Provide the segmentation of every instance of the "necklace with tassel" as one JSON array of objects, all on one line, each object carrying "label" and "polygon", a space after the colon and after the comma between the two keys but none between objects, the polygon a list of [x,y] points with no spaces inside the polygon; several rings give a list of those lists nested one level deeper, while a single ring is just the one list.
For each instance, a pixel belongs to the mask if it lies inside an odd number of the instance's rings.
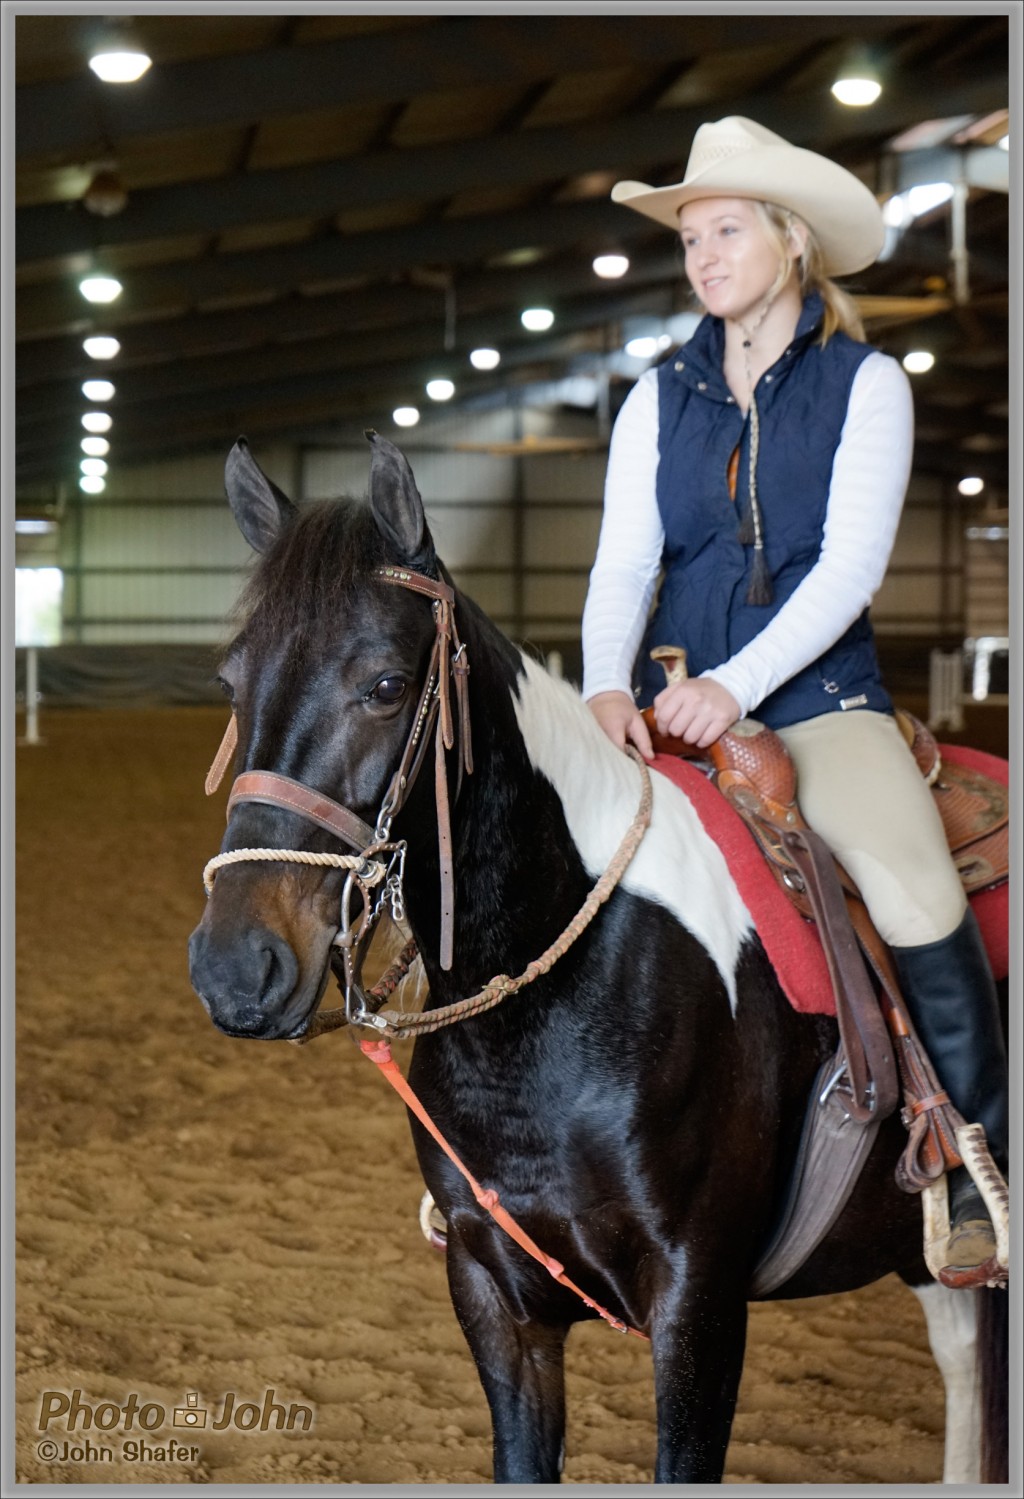
[{"label": "necklace with tassel", "polygon": [[738,539],[745,545],[753,545],[753,556],[751,574],[746,600],[750,604],[763,606],[772,602],[774,595],[764,549],[762,516],[758,497],[756,476],[759,448],[759,414],[755,393],[750,351],[754,336],[770,311],[774,298],[769,298],[752,330],[739,323],[744,339],[742,344],[749,392],[749,413],[750,429],[748,483],[749,507],[740,524]]}]

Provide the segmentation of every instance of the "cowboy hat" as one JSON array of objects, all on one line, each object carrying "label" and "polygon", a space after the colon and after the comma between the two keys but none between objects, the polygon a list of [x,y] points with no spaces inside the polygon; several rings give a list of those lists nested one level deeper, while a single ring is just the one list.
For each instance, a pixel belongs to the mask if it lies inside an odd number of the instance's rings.
[{"label": "cowboy hat", "polygon": [[621,181],[612,188],[611,198],[677,231],[679,210],[690,201],[712,197],[743,197],[773,203],[794,212],[811,228],[821,248],[826,275],[847,275],[867,267],[877,258],[884,242],[884,226],[880,206],[871,191],[855,175],[819,154],[792,145],[776,134],[745,117],[733,116],[701,126],[695,135],[683,181],[660,189],[637,181]]}]

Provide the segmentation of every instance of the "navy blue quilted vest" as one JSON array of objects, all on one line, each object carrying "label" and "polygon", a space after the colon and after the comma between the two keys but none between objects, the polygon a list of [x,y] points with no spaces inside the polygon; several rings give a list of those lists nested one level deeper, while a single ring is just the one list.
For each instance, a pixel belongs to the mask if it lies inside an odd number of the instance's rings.
[{"label": "navy blue quilted vest", "polygon": [[[685,645],[692,677],[724,663],[762,630],[816,562],[820,552],[834,456],[841,437],[854,376],[872,348],[837,331],[823,348],[815,341],[824,308],[816,293],[806,299],[792,344],[756,385],[760,435],[757,481],[765,550],[774,596],[767,606],[746,603],[754,548],[737,540],[738,522],[748,507],[750,429],[722,375],[725,330],[721,320],[706,315],[691,340],[659,368],[659,455],[657,500],[665,533],[662,586],[634,672],[638,701],[645,706],[664,685],[664,674],[647,655],[653,644]],[[753,708],[752,715],[775,729],[833,710],[859,707],[892,712],[892,703],[881,682],[871,626],[866,609],[832,648]],[[740,447],[735,502],[729,494],[728,466],[736,445]]]}]

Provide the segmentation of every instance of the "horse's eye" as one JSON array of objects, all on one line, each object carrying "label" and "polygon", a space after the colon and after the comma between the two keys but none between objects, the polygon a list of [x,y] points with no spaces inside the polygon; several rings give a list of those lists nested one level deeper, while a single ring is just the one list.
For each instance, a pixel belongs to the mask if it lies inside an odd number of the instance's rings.
[{"label": "horse's eye", "polygon": [[384,676],[368,694],[371,699],[389,705],[397,704],[405,694],[407,686],[406,679],[398,675]]},{"label": "horse's eye", "polygon": [[216,683],[220,690],[229,701],[234,701],[234,686],[219,674],[216,678]]}]

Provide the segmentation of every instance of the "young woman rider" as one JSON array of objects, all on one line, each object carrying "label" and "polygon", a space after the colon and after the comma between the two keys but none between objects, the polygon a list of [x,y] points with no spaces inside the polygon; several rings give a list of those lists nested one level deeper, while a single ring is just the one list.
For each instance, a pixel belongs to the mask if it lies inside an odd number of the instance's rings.
[{"label": "young woman rider", "polygon": [[[663,223],[681,237],[686,274],[706,313],[689,342],[635,384],[616,422],[610,450],[602,530],[584,616],[584,697],[607,735],[620,746],[628,739],[650,758],[651,742],[639,708],[653,702],[658,730],[704,748],[748,713],[778,731],[795,761],[803,813],[858,883],[874,922],[893,950],[908,1007],[945,1089],[967,1121],[983,1123],[993,1158],[1005,1175],[1007,1148],[1006,1057],[992,975],[934,804],[899,730],[879,670],[867,608],[886,571],[912,463],[913,419],[909,384],[898,362],[868,346],[853,302],[830,279],[862,270],[877,258],[885,233],[875,196],[847,170],[739,116],[700,127],[681,183],[659,190],[634,181],[617,183],[612,198]],[[965,1167],[951,1173],[949,1265],[968,1272],[994,1254],[993,1230],[982,1199]],[[691,677],[666,689],[648,650],[657,643],[685,646]],[[656,612],[647,618],[660,576]]]}]

